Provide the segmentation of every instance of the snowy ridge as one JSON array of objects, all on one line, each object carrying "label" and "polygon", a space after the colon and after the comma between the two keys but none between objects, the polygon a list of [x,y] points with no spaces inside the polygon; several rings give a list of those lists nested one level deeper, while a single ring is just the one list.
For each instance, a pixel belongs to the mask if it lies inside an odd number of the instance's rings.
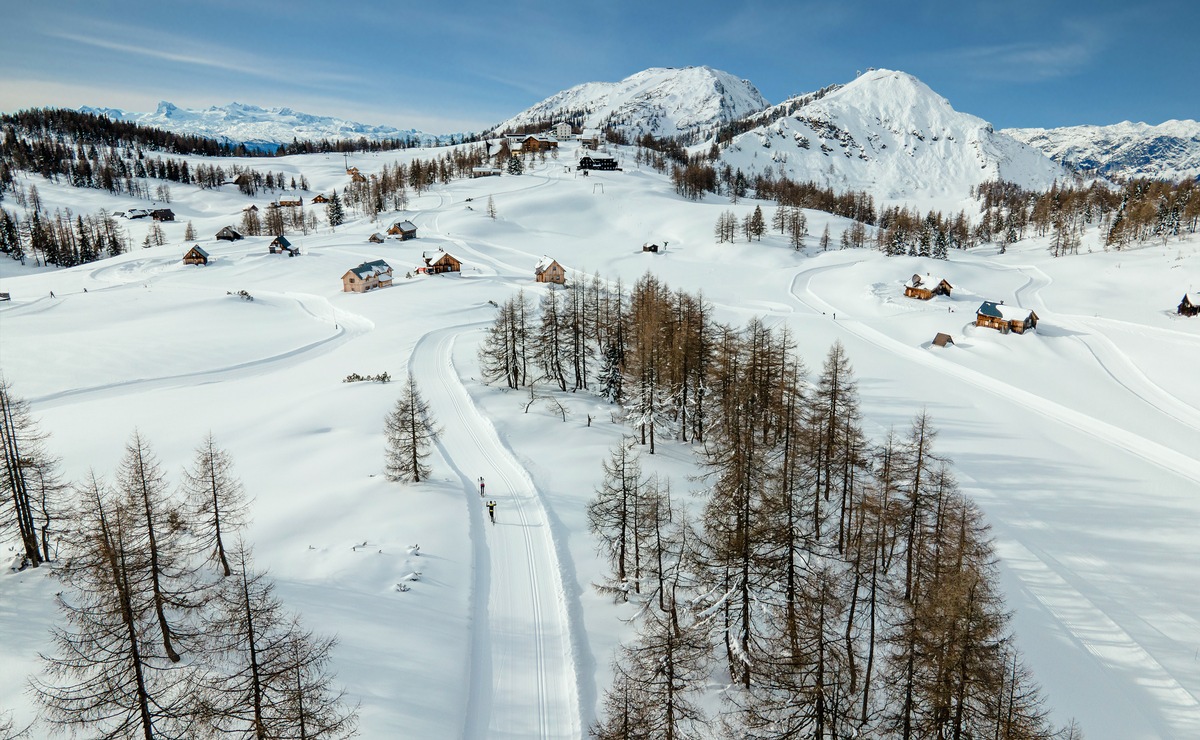
[{"label": "snowy ridge", "polygon": [[496,126],[495,130],[504,131],[539,122],[552,123],[562,120],[569,120],[586,128],[612,127],[633,138],[645,132],[660,137],[684,136],[693,137],[710,135],[718,126],[765,109],[768,103],[753,84],[723,71],[702,66],[679,68],[652,68],[637,73],[615,83],[595,82],[581,84],[552,96]]},{"label": "snowy ridge", "polygon": [[961,196],[982,182],[1003,179],[1040,191],[1070,176],[1070,172],[1032,147],[995,132],[986,120],[954,110],[948,102],[911,74],[881,69],[867,72],[851,82],[795,109],[793,113],[737,136],[721,156],[726,162],[747,172],[761,172],[773,169],[796,180],[813,181],[836,190],[859,189],[871,191],[877,199],[898,199],[910,196],[926,197]]},{"label": "snowy ridge", "polygon": [[413,139],[425,144],[437,144],[446,138],[411,129],[369,125],[333,117],[312,115],[285,108],[266,108],[234,102],[224,106],[213,106],[202,110],[181,108],[167,101],[161,101],[153,113],[136,113],[113,108],[80,107],[80,112],[103,115],[113,119],[183,134],[199,136],[260,149],[268,148],[298,140],[318,141],[322,139],[333,141],[363,138],[374,141],[389,139]]},{"label": "snowy ridge", "polygon": [[1054,160],[1074,169],[1092,171],[1105,176],[1162,178],[1175,180],[1200,177],[1200,122],[1193,120],[1170,120],[1158,125],[1127,121],[1107,126],[1088,125],[1048,129],[1042,128],[1023,128],[1003,129],[1002,133],[1039,149]]}]

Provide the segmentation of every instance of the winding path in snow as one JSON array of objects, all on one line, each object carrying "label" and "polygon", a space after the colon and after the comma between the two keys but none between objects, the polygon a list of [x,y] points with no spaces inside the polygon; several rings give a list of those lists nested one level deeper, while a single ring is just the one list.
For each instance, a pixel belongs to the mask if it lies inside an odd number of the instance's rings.
[{"label": "winding path in snow", "polygon": [[[455,337],[469,327],[454,327],[426,334],[417,344],[409,361],[410,372],[422,382],[422,391],[444,429],[437,447],[462,481],[471,511],[470,529],[475,553],[468,699],[464,714],[463,738],[582,738],[583,732],[572,620],[565,593],[560,559],[541,497],[530,476],[503,443],[489,419],[474,405],[453,364]],[[495,525],[488,523],[476,480],[485,478],[487,498],[498,503]]]}]

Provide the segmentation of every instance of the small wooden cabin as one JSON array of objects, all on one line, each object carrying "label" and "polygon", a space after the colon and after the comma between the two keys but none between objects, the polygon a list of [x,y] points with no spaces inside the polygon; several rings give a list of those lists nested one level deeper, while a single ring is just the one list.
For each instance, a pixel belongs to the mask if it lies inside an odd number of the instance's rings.
[{"label": "small wooden cabin", "polygon": [[565,283],[565,269],[556,261],[546,256],[544,256],[537,264],[534,269],[536,282],[543,283],[555,283],[561,285]]},{"label": "small wooden cabin", "polygon": [[175,215],[171,209],[164,208],[162,209],[155,209],[150,212],[152,219],[159,222],[173,222],[175,219]]},{"label": "small wooden cabin", "polygon": [[613,171],[618,170],[616,159],[610,155],[605,153],[596,153],[592,154],[584,154],[578,161],[576,170],[604,170]]},{"label": "small wooden cabin", "polygon": [[976,326],[980,326],[997,329],[1003,333],[1015,332],[1021,334],[1030,329],[1035,329],[1038,321],[1036,313],[1031,310],[1005,305],[1001,302],[984,301],[977,311]]},{"label": "small wooden cabin", "polygon": [[657,253],[663,248],[655,243],[644,243],[641,250],[643,252]]},{"label": "small wooden cabin", "polygon": [[281,195],[277,201],[274,204],[280,207],[297,207],[302,206],[303,200],[301,196],[297,194],[298,195]]},{"label": "small wooden cabin", "polygon": [[342,277],[344,292],[357,292],[362,293],[376,288],[392,286],[393,270],[383,259],[363,263],[345,273]]},{"label": "small wooden cabin", "polygon": [[285,236],[279,234],[269,245],[269,254],[281,254],[286,253],[290,256],[295,256],[299,254],[299,249],[293,246]]},{"label": "small wooden cabin", "polygon": [[543,135],[528,135],[518,139],[523,151],[537,152],[544,151],[549,151],[558,148],[558,141],[554,137]]},{"label": "small wooden cabin", "polygon": [[231,226],[226,226],[216,234],[216,239],[220,240],[233,241],[241,240],[243,236]]},{"label": "small wooden cabin", "polygon": [[403,221],[398,221],[392,224],[387,233],[390,235],[398,236],[401,241],[417,238],[417,227],[411,221],[405,220]]},{"label": "small wooden cabin", "polygon": [[439,251],[431,255],[423,254],[423,259],[425,263],[424,270],[426,274],[439,274],[447,272],[461,272],[461,262],[449,254],[443,251]]},{"label": "small wooden cabin", "polygon": [[936,295],[950,295],[953,286],[944,279],[934,276],[914,274],[904,286],[904,296],[927,301]]},{"label": "small wooden cabin", "polygon": [[596,150],[602,141],[602,137],[599,131],[595,129],[584,129],[579,137],[581,144],[585,147],[591,150]]},{"label": "small wooden cabin", "polygon": [[955,344],[951,336],[947,334],[938,332],[932,342],[934,346],[944,347]]},{"label": "small wooden cabin", "polygon": [[197,244],[185,253],[182,263],[190,265],[192,264],[207,265],[209,258],[209,253]]},{"label": "small wooden cabin", "polygon": [[312,198],[311,201],[312,204],[321,204],[328,203],[329,199],[322,194],[318,194]]},{"label": "small wooden cabin", "polygon": [[256,212],[260,209],[256,205],[252,204],[242,208],[243,212]]},{"label": "small wooden cabin", "polygon": [[1177,314],[1184,316],[1195,316],[1200,315],[1200,293],[1189,293],[1184,295],[1178,307]]},{"label": "small wooden cabin", "polygon": [[385,242],[385,237],[377,232],[369,236],[368,238],[368,242],[380,244]]},{"label": "small wooden cabin", "polygon": [[472,167],[472,178],[499,176],[502,174],[502,169],[497,167],[480,166]]},{"label": "small wooden cabin", "polygon": [[351,178],[352,182],[356,183],[360,183],[367,182],[367,178],[363,175],[356,170],[358,169],[352,168],[354,171],[349,173]]}]

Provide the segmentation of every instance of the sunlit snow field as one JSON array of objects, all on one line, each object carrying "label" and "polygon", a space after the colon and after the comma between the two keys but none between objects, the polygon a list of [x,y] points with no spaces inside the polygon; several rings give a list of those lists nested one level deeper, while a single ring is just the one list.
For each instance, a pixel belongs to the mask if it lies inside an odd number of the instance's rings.
[{"label": "sunlit snow field", "polygon": [[[756,201],[682,200],[664,176],[637,169],[629,152],[622,172],[576,176],[571,148],[522,176],[460,181],[411,198],[409,210],[379,223],[353,219],[333,232],[290,236],[303,253],[295,258],[267,254],[268,237],[214,242],[217,229],[239,223],[242,205],[269,201],[171,184],[176,223],[164,225],[171,243],[66,271],[1,261],[0,364],[16,395],[28,399],[68,477],[111,473],[136,427],[176,478],[208,431],[230,453],[255,505],[247,537],[287,603],[317,630],[339,635],[334,668],[360,710],[363,738],[581,737],[595,717],[628,610],[594,593],[602,572],[583,509],[602,476],[600,461],[622,433],[614,407],[585,393],[563,394],[568,420],[479,381],[475,349],[497,303],[521,288],[537,296],[532,267],[545,254],[571,269],[631,283],[650,270],[672,287],[703,292],[721,321],[740,324],[755,316],[792,329],[808,368],[817,370],[834,340],[844,343],[858,379],[868,431],[876,440],[927,408],[966,491],[981,504],[993,528],[1014,629],[1058,722],[1077,717],[1089,739],[1200,738],[1200,319],[1174,315],[1183,292],[1200,289],[1200,238],[1107,253],[1089,232],[1078,255],[1055,259],[1033,238],[1000,254],[989,244],[940,262],[860,250],[819,252],[816,238],[828,224],[835,244],[849,221],[810,210],[808,249],[797,253],[777,234],[754,243],[715,244],[712,227],[723,210],[749,214]],[[24,725],[34,714],[25,681],[47,649],[56,585],[42,570],[0,574],[0,703]],[[342,383],[345,375],[413,372],[446,432],[433,457],[434,480],[418,485],[389,484],[383,477],[383,418],[399,394],[396,384]],[[340,154],[250,161],[255,168],[305,175],[317,193],[348,184]],[[1008,335],[970,325],[983,298],[1034,309],[1041,319],[1036,333]],[[86,213],[145,205],[99,192],[62,187],[34,178],[45,206]],[[664,474],[684,501],[696,468],[689,446],[664,442],[646,467]],[[395,268],[395,287],[363,294],[341,293],[341,274],[376,257]],[[929,271],[954,284],[954,295],[921,302],[902,297],[904,280]],[[404,277],[439,246],[464,262],[460,275]],[[182,265],[184,227],[190,219],[212,259],[207,267]],[[395,217],[410,218],[420,229],[416,241],[366,242]],[[487,524],[475,481],[483,475],[499,505],[496,526]],[[349,163],[369,172],[409,153],[353,156]],[[139,245],[148,224],[122,221]],[[936,332],[952,334],[954,346],[931,347]],[[668,244],[661,255],[640,252],[646,241]],[[499,218],[485,215],[490,195]]]}]

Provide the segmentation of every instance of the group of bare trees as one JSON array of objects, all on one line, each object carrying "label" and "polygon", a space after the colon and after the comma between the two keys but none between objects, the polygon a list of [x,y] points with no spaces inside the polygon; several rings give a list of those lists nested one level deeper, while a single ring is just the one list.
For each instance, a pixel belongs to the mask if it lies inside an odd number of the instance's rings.
[{"label": "group of bare trees", "polygon": [[[854,375],[841,344],[833,345],[815,382],[810,383],[789,334],[754,323],[711,344],[710,421],[701,450],[706,488],[700,521],[691,522],[673,502],[666,484],[642,474],[635,436],[624,438],[604,465],[604,479],[588,509],[589,522],[611,570],[600,589],[638,604],[636,637],[619,650],[601,721],[591,731],[598,738],[680,738],[721,736],[760,738],[1054,738],[1039,694],[1011,641],[988,531],[977,508],[959,491],[948,462],[934,447],[936,434],[926,413],[919,414],[906,432],[872,443],[863,432]],[[726,686],[718,717],[700,711],[707,686]]]},{"label": "group of bare trees", "polygon": [[[536,307],[524,292],[501,304],[479,352],[483,378],[515,389],[540,382],[568,390],[590,390],[621,405],[629,434],[605,461],[603,480],[588,508],[588,520],[610,568],[599,589],[637,604],[637,637],[620,650],[595,736],[603,738],[685,738],[725,733],[735,737],[1052,738],[1040,695],[1011,640],[987,528],[978,510],[959,490],[948,462],[935,448],[936,433],[924,412],[906,430],[872,442],[863,431],[856,380],[843,347],[835,343],[814,379],[796,355],[794,336],[756,320],[741,328],[719,324],[704,297],[673,289],[647,272],[631,289],[593,277],[566,290],[547,290]],[[669,483],[642,473],[640,453],[654,454],[656,439],[692,442],[702,458],[705,502],[695,523],[671,499]],[[726,686],[721,714],[712,718],[699,708],[713,704],[703,693],[714,683]]]},{"label": "group of bare trees", "polygon": [[40,708],[39,721],[50,727],[107,738],[339,738],[353,735],[358,716],[334,687],[329,665],[334,640],[310,633],[279,601],[268,578],[254,566],[249,547],[241,540],[249,503],[228,454],[209,435],[196,450],[194,459],[174,489],[146,437],[135,431],[110,482],[93,472],[72,487],[65,486],[24,401],[13,396],[7,383],[0,382],[4,465],[0,479],[4,500],[2,524],[17,533],[23,550],[18,566],[35,566],[52,561],[64,588],[56,597],[61,618],[52,631],[54,649],[43,657],[43,672],[30,682]]},{"label": "group of bare trees", "polygon": [[981,203],[981,216],[976,231],[980,240],[1014,243],[1028,236],[1051,236],[1050,249],[1054,256],[1076,253],[1083,230],[1090,227],[1099,229],[1104,247],[1120,250],[1135,244],[1180,237],[1185,234],[1194,234],[1200,225],[1200,199],[1195,181],[1186,180],[1173,182],[1138,178],[1123,182],[1117,189],[1098,181],[1086,187],[1055,184],[1050,190],[1040,193],[1027,191],[1012,183],[990,182],[979,186],[977,196]]}]

